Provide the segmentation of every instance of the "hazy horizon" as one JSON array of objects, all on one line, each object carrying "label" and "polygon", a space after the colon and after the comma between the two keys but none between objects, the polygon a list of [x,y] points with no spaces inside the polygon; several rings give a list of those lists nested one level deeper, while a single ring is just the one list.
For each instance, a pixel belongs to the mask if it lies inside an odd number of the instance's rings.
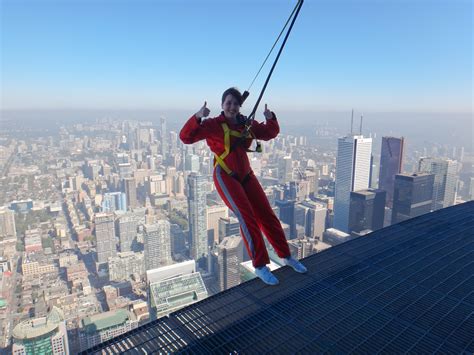
[{"label": "hazy horizon", "polygon": [[[472,144],[473,130],[472,113],[393,112],[361,112],[355,108],[353,132],[359,131],[360,123],[360,116],[363,115],[363,134],[367,136],[376,134],[375,141],[380,140],[382,136],[404,136],[410,144],[421,145],[426,142],[430,142],[434,144],[450,144],[460,147],[464,146],[467,153],[473,150]],[[62,124],[85,123],[108,119],[115,120],[148,121],[156,124],[160,117],[166,117],[169,130],[179,131],[184,123],[195,111],[191,110],[1,110],[2,129],[14,129],[55,128]],[[327,127],[334,130],[334,135],[341,136],[350,132],[351,118],[351,110],[343,111],[290,111],[282,110],[276,112],[280,123],[281,129],[280,133],[284,135],[305,135],[311,140],[316,140],[316,128]],[[256,116],[257,121],[263,121],[260,107]],[[215,109],[211,111],[211,117],[221,113]],[[243,114],[248,113],[244,107]],[[337,144],[336,139],[331,144]]]}]

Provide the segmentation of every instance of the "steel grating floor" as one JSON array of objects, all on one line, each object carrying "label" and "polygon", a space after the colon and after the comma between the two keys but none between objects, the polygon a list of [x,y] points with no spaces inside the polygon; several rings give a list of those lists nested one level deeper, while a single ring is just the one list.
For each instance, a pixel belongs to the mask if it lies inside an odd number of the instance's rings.
[{"label": "steel grating floor", "polygon": [[190,354],[226,353],[230,354],[271,353],[283,354],[292,353],[432,353],[474,353],[474,200],[415,218],[350,241],[303,259],[309,271],[306,275],[298,274],[286,267],[276,270],[281,285],[270,287],[255,279],[194,304],[161,319],[152,322],[88,350],[82,354],[144,354],[180,352]]}]

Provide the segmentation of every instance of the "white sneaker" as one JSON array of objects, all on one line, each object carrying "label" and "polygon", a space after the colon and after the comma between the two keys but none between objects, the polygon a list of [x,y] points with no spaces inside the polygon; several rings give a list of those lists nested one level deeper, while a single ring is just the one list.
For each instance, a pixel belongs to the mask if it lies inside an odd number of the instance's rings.
[{"label": "white sneaker", "polygon": [[279,283],[278,279],[272,274],[270,270],[267,266],[264,266],[259,268],[255,268],[255,272],[258,277],[265,283],[269,285],[278,285]]},{"label": "white sneaker", "polygon": [[284,265],[287,265],[293,268],[296,272],[301,273],[306,273],[307,271],[306,267],[300,262],[296,259],[294,257],[290,256],[289,258],[282,258]]}]

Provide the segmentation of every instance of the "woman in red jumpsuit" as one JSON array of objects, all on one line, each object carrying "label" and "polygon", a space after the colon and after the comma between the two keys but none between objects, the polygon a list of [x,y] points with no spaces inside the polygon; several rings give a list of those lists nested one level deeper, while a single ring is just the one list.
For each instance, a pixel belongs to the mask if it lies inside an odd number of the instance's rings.
[{"label": "woman in red jumpsuit", "polygon": [[269,140],[276,137],[279,132],[279,125],[275,115],[265,106],[264,115],[266,119],[266,123],[259,123],[252,119],[249,137],[245,139],[243,143],[233,147],[234,142],[239,139],[245,127],[240,121],[241,117],[239,112],[242,102],[242,95],[236,88],[230,88],[222,94],[222,112],[219,116],[205,120],[201,119],[207,117],[211,111],[205,105],[186,122],[180,133],[180,138],[186,145],[205,139],[211,150],[215,155],[215,167],[213,175],[214,182],[219,194],[227,206],[232,210],[239,220],[241,233],[248,253],[251,258],[258,277],[268,284],[273,285],[278,284],[278,279],[274,276],[266,265],[270,262],[263,238],[262,231],[285,265],[290,265],[295,271],[303,273],[308,270],[296,259],[291,256],[288,244],[279,220],[274,213],[264,192],[250,166],[247,153],[253,139]]}]

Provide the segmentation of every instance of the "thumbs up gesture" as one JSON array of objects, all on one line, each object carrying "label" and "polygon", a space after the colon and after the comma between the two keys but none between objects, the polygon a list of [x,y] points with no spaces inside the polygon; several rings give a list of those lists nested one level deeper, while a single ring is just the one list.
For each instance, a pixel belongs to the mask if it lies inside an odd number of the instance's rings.
[{"label": "thumbs up gesture", "polygon": [[267,104],[265,104],[265,106],[264,115],[267,120],[270,119],[274,118],[274,116],[273,112],[268,109]]},{"label": "thumbs up gesture", "polygon": [[206,107],[207,105],[207,101],[205,101],[203,106],[201,108],[195,115],[198,119],[200,119],[204,117],[206,117],[210,114],[210,110]]}]

